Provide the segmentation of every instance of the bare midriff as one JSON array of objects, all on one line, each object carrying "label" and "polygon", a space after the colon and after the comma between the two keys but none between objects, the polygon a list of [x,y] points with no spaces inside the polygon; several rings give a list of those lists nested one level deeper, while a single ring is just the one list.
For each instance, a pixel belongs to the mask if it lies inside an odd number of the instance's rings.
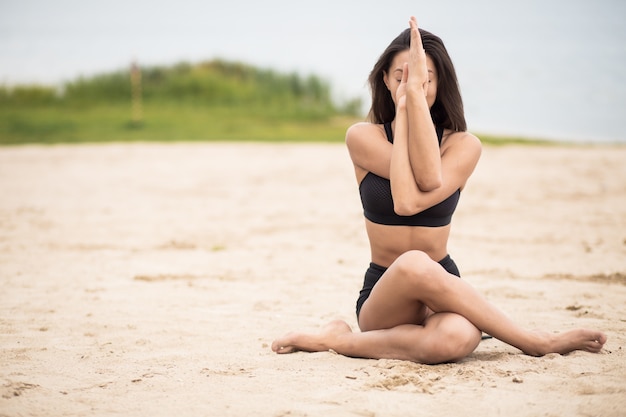
[{"label": "bare midriff", "polygon": [[393,226],[377,224],[365,219],[367,233],[370,244],[372,262],[384,267],[389,267],[400,255],[411,250],[419,250],[425,252],[432,260],[439,261],[447,255],[447,242],[451,227],[450,225],[438,227],[402,226]]}]

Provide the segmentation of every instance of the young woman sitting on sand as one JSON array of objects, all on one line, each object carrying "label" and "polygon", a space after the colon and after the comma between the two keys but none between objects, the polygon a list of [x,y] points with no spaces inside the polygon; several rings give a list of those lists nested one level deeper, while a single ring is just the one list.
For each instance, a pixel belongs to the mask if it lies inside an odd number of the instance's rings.
[{"label": "young woman sitting on sand", "polygon": [[462,279],[447,250],[451,219],[462,190],[478,161],[481,151],[479,139],[467,132],[461,97],[453,64],[441,40],[433,34],[418,28],[415,18],[411,17],[410,26],[391,42],[374,67],[369,78],[372,95],[369,123],[355,124],[347,130],[346,141],[354,166],[366,220],[366,227],[371,249],[371,263],[357,301],[356,310],[360,332],[353,332],[346,322],[337,320],[326,325],[321,332],[313,334],[293,332],[275,340],[271,348],[278,353],[331,350],[350,357],[400,359],[429,364],[457,361],[472,353],[478,345],[484,332],[534,357],[556,352],[563,354],[576,350],[600,352],[607,338],[599,331],[581,329],[560,333],[529,331],[518,326]]}]

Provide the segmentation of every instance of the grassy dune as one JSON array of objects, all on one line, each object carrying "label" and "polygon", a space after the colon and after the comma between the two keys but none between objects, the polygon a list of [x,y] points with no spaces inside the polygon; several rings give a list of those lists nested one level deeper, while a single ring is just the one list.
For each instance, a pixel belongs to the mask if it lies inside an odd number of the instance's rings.
[{"label": "grassy dune", "polygon": [[[288,74],[257,68],[240,63],[215,60],[196,64],[182,63],[167,67],[140,68],[133,78],[129,69],[74,80],[61,86],[24,85],[9,87],[0,86],[0,144],[124,142],[131,141],[239,141],[342,142],[348,125],[363,119],[360,98],[337,104],[332,100],[329,84],[316,76],[303,77],[293,73]],[[505,138],[480,135],[484,144],[537,143],[549,143],[544,141],[532,141],[522,138]]]},{"label": "grassy dune", "polygon": [[342,141],[348,125],[358,119],[359,100],[339,104],[332,102],[329,84],[315,76],[303,77],[296,74],[282,74],[237,63],[212,61],[194,65],[180,64],[169,67],[142,68],[140,89],[133,90],[130,71],[126,70],[79,79],[64,85],[59,89],[47,86],[0,87],[0,144],[108,142],[113,141],[199,141],[232,140],[261,141]]}]

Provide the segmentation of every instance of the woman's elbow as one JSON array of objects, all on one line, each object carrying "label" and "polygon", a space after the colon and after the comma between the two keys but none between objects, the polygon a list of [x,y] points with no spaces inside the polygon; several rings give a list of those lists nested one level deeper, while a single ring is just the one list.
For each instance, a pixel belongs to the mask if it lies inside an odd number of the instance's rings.
[{"label": "woman's elbow", "polygon": [[424,178],[417,182],[418,188],[423,192],[428,192],[433,191],[441,187],[443,182],[441,176],[431,176],[433,177]]},{"label": "woman's elbow", "polygon": [[396,215],[403,216],[411,216],[418,213],[418,212],[422,211],[416,204],[412,204],[408,202],[394,202],[394,211]]}]

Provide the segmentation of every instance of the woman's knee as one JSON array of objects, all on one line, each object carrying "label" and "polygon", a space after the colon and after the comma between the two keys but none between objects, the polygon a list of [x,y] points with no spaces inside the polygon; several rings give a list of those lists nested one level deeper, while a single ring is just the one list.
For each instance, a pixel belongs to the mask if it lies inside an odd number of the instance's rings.
[{"label": "woman's knee", "polygon": [[398,270],[403,279],[409,279],[419,286],[437,284],[437,277],[441,275],[442,269],[440,265],[434,261],[424,252],[416,250],[412,250],[405,253],[398,257],[394,263],[394,265]]},{"label": "woman's knee", "polygon": [[480,334],[475,327],[473,331],[459,332],[450,338],[450,343],[447,345],[445,350],[446,362],[456,362],[470,355],[477,347],[480,341]]},{"label": "woman's knee", "polygon": [[440,313],[440,317],[433,316],[435,323],[428,323],[435,326],[432,336],[431,350],[429,363],[437,363],[454,362],[462,359],[466,357],[474,351],[480,342],[481,336],[481,332],[464,317],[450,313]]}]

